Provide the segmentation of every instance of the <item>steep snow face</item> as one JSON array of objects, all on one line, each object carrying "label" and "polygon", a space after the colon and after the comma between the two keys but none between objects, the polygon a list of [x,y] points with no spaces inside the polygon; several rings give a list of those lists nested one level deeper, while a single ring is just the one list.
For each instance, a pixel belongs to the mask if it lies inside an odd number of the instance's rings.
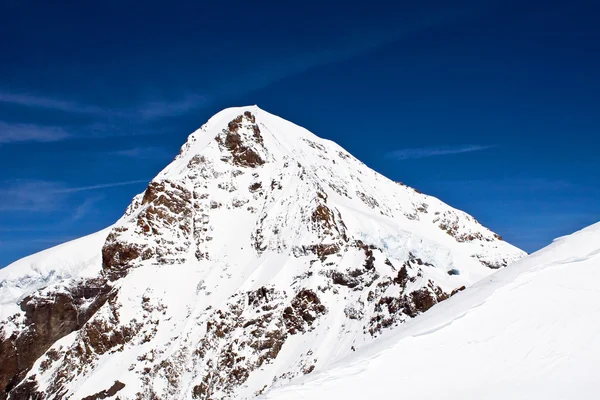
[{"label": "steep snow face", "polygon": [[[70,306],[70,312],[57,318],[70,324],[50,324],[54,344],[39,357],[23,381],[11,390],[10,395],[79,398],[113,392],[123,399],[157,398],[198,399],[252,398],[297,377],[324,369],[368,343],[383,332],[414,317],[471,284],[525,255],[465,213],[374,172],[334,143],[254,106],[223,110],[190,136],[177,158],[154,179],[111,230],[102,248],[102,270],[89,291],[82,279],[49,287],[28,297],[21,307],[25,315],[11,316],[11,323],[38,343],[40,334],[32,328],[35,314],[56,312],[48,300],[56,290]],[[4,342],[17,343],[17,335]]]},{"label": "steep snow face", "polygon": [[342,398],[346,399],[389,398],[429,399],[433,398],[456,399],[597,399],[599,378],[597,366],[600,359],[600,309],[598,301],[600,274],[600,222],[570,236],[558,239],[550,246],[502,270],[392,332],[371,346],[367,346],[328,369],[268,394],[265,398],[277,400]]}]

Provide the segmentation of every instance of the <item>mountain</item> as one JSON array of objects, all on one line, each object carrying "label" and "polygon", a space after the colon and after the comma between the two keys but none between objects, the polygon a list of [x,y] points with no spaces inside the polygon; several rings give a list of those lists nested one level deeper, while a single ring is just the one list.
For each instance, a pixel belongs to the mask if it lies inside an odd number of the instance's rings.
[{"label": "mountain", "polygon": [[21,260],[0,271],[0,295],[3,321],[0,327],[0,398],[99,399],[116,395],[121,399],[201,399],[252,398],[306,374],[317,373],[370,343],[379,336],[525,255],[465,213],[371,170],[339,146],[302,128],[253,106],[225,109],[188,137],[178,156],[132,202],[121,219],[107,230]]},{"label": "mountain", "polygon": [[273,390],[266,398],[279,400],[344,398],[349,399],[384,398],[433,399],[597,399],[599,378],[596,367],[600,358],[600,309],[598,302],[600,275],[600,222],[570,236],[558,239],[548,247],[496,273],[390,333],[372,345],[360,350],[328,369],[287,387]]}]

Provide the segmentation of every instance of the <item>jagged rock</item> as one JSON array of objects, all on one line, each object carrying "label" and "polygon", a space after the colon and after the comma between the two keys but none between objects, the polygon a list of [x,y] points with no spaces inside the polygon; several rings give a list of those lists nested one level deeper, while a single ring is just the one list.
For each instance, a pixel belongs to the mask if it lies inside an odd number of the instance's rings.
[{"label": "jagged rock", "polygon": [[321,302],[316,293],[309,289],[303,289],[296,295],[289,306],[285,308],[283,315],[284,322],[289,334],[295,334],[299,332],[304,332],[318,317],[320,315],[326,313],[326,307]]},{"label": "jagged rock", "polygon": [[108,389],[97,393],[96,394],[84,397],[82,400],[96,400],[105,399],[114,396],[118,392],[126,386],[122,382],[116,381],[115,381],[113,385]]},{"label": "jagged rock", "polygon": [[81,328],[89,319],[108,299],[111,288],[104,279],[80,281],[73,286],[49,288],[34,293],[24,298],[20,303],[20,307],[24,314],[23,328],[7,337],[0,333],[0,380],[0,398],[11,390],[21,381],[37,359],[41,356],[59,339]]}]

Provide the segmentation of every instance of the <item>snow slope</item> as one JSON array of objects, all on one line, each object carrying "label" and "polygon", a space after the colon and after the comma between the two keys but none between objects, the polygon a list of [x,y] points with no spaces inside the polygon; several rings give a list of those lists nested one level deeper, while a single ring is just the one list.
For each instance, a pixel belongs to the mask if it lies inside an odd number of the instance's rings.
[{"label": "snow slope", "polygon": [[[24,299],[14,313],[0,325],[1,345],[17,358],[31,359],[33,365],[16,364],[3,376],[0,367],[0,389],[8,388],[10,398],[29,397],[78,399],[115,389],[120,399],[204,399],[251,398],[296,378],[326,368],[459,291],[525,255],[522,251],[507,243],[464,212],[376,173],[337,145],[256,106],[224,109],[188,138],[179,155],[135,199],[109,232],[99,233],[85,258],[75,254],[71,261],[49,260],[46,272],[57,266],[77,265],[70,279],[49,282],[49,286],[29,294],[36,284],[13,293],[10,284],[0,288],[0,298]],[[97,275],[80,277],[87,264]]]},{"label": "snow slope", "polygon": [[60,283],[73,278],[94,277],[100,273],[102,264],[101,259],[101,249],[111,229],[109,227],[96,233],[74,240],[70,241],[21,259],[0,270],[0,320],[4,320],[18,310],[17,303],[26,296],[44,287]]},{"label": "snow slope", "polygon": [[349,399],[377,398],[382,399],[402,398],[411,399],[597,399],[600,395],[600,304],[598,300],[600,276],[600,222],[572,235],[555,240],[550,246],[496,273],[388,334],[379,341],[358,351],[331,368],[268,394],[265,398],[275,400],[344,398]]}]

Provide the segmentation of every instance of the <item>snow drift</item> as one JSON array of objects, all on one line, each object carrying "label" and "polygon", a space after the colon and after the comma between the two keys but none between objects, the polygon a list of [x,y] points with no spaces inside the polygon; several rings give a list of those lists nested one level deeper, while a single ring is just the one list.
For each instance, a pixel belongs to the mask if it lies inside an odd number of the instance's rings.
[{"label": "snow drift", "polygon": [[377,342],[365,347],[322,372],[270,393],[266,398],[275,400],[344,398],[349,399],[377,398],[382,399],[402,398],[413,399],[598,399],[600,377],[597,368],[600,357],[600,304],[598,300],[600,276],[600,222],[572,235],[558,239],[548,247],[496,273],[388,334]]}]

